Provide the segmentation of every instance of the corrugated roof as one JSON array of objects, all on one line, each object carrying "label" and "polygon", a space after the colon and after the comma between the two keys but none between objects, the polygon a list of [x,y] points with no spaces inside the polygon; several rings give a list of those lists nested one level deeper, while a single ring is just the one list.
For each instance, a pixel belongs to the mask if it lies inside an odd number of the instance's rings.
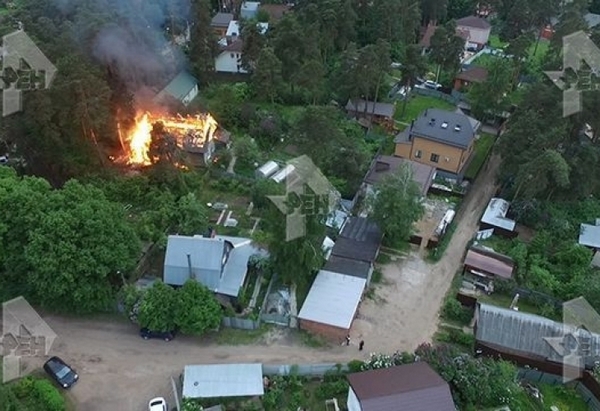
[{"label": "corrugated roof", "polygon": [[262,364],[212,364],[210,365],[190,365],[184,367],[183,394],[183,398],[209,398],[232,397],[242,397],[259,396],[264,394]]},{"label": "corrugated roof", "polygon": [[476,248],[471,248],[467,253],[465,258],[464,265],[475,270],[501,277],[509,280],[512,276],[514,268],[514,264],[509,257]]},{"label": "corrugated roof", "polygon": [[585,246],[596,248],[600,248],[600,225],[580,224],[580,231],[578,243]]},{"label": "corrugated roof", "polygon": [[361,278],[321,270],[316,277],[297,318],[346,329],[349,329],[353,320],[366,284],[366,280]]},{"label": "corrugated roof", "polygon": [[448,384],[425,362],[416,362],[410,364],[352,374],[348,375],[349,382],[360,403],[362,411],[396,411],[400,409],[404,411],[455,411],[455,407]]},{"label": "corrugated roof", "polygon": [[402,164],[407,164],[411,167],[414,181],[419,185],[422,195],[426,195],[430,188],[436,173],[436,169],[431,166],[406,159],[394,156],[378,155],[373,161],[364,181],[365,183],[374,185],[382,181],[385,177],[398,171]]},{"label": "corrugated roof", "polygon": [[[394,104],[386,103],[374,102],[362,100],[350,100],[347,102],[346,109],[347,111],[354,112],[359,114],[364,113],[367,115],[376,114],[374,115],[392,118],[395,112],[396,107]],[[365,103],[366,105],[366,113],[365,110]]]},{"label": "corrugated roof", "polygon": [[600,24],[600,14],[590,13],[584,14],[584,18],[587,24],[590,29],[595,27]]},{"label": "corrugated roof", "polygon": [[367,279],[371,270],[371,263],[366,262],[338,256],[330,256],[323,268],[323,270],[353,276],[360,278]]},{"label": "corrugated roof", "polygon": [[471,143],[475,137],[475,132],[467,116],[451,111],[434,108],[429,108],[421,113],[413,123],[410,130],[410,134],[441,143],[461,148],[467,148]]},{"label": "corrugated roof", "polygon": [[[476,318],[476,340],[482,343],[492,344],[499,347],[528,356],[556,362],[561,362],[563,358],[560,347],[555,346],[569,341],[570,336],[576,335],[580,340],[584,335],[589,337],[592,347],[600,347],[600,335],[590,333],[582,329],[560,323],[541,316],[521,312],[486,304],[478,303]],[[599,359],[597,349],[592,349],[594,356],[584,355],[586,363],[592,364]],[[551,345],[553,340],[555,345]]]},{"label": "corrugated roof", "polygon": [[383,235],[375,223],[363,217],[349,217],[346,221],[332,251],[332,255],[349,258],[359,261],[374,262],[377,257]]},{"label": "corrugated roof", "polygon": [[508,201],[500,198],[492,198],[489,203],[481,219],[481,222],[489,225],[510,231],[514,231],[516,225],[516,221],[506,218],[510,204]]},{"label": "corrugated roof", "polygon": [[475,16],[469,16],[456,20],[456,25],[459,26],[475,28],[482,29],[486,29],[491,28],[491,24],[486,20],[482,18]]},{"label": "corrugated roof", "polygon": [[163,98],[167,95],[169,95],[178,100],[182,101],[197,85],[197,80],[187,72],[183,71],[176,76],[156,97],[159,100]]},{"label": "corrugated roof", "polygon": [[462,71],[456,75],[456,78],[466,81],[471,82],[481,83],[486,81],[488,76],[488,71],[485,67],[473,66]]},{"label": "corrugated roof", "polygon": [[231,20],[229,24],[227,29],[226,36],[240,36],[240,26],[238,21],[236,20]]}]

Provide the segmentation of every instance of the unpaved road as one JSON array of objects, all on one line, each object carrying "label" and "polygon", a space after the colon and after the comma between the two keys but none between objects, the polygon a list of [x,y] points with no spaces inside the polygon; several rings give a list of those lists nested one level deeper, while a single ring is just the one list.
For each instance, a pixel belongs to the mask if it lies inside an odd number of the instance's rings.
[{"label": "unpaved road", "polygon": [[[59,356],[72,364],[80,373],[80,382],[68,393],[81,411],[142,411],[147,409],[147,400],[155,396],[164,396],[173,404],[169,377],[179,375],[185,365],[209,363],[259,362],[277,364],[340,362],[367,356],[367,352],[389,352],[414,349],[421,342],[429,341],[436,329],[439,308],[454,275],[460,267],[466,245],[477,229],[478,220],[494,191],[494,174],[500,160],[492,156],[489,166],[483,171],[465,200],[457,216],[458,225],[451,242],[440,262],[434,265],[425,264],[417,254],[410,254],[404,261],[394,262],[385,267],[384,277],[387,284],[379,287],[376,300],[365,300],[353,337],[361,334],[367,344],[362,354],[354,346],[317,349],[300,345],[283,334],[274,336],[260,345],[242,346],[220,346],[192,338],[180,337],[168,343],[161,341],[144,341],[138,336],[136,328],[131,324],[106,320],[78,319],[50,316],[44,317],[59,337],[49,354]],[[38,367],[43,362],[41,358],[33,360]]]}]

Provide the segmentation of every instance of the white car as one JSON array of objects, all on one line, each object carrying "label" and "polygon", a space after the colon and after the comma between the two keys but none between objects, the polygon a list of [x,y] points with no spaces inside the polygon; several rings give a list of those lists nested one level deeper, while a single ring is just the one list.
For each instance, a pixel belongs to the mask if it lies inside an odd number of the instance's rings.
[{"label": "white car", "polygon": [[441,87],[442,87],[442,85],[433,81],[429,80],[428,80],[423,83],[423,87],[436,90]]},{"label": "white car", "polygon": [[149,401],[149,411],[168,411],[167,406],[165,399],[161,397],[157,397]]}]

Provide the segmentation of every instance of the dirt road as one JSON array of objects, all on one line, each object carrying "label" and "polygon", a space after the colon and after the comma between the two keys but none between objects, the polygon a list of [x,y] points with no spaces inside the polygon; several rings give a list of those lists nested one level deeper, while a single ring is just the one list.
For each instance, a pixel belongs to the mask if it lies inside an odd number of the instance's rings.
[{"label": "dirt road", "polygon": [[[437,327],[437,313],[454,275],[460,266],[465,247],[477,229],[478,220],[494,191],[494,173],[500,161],[494,156],[465,199],[457,218],[458,224],[450,244],[440,262],[434,265],[425,264],[418,255],[410,254],[402,261],[393,262],[384,268],[384,277],[387,284],[378,290],[376,299],[365,301],[353,333],[355,337],[362,333],[366,343],[365,352],[359,353],[355,346],[321,349],[309,348],[287,338],[285,334],[275,335],[263,344],[248,346],[220,346],[192,338],[181,337],[168,343],[161,341],[144,341],[137,334],[137,330],[132,324],[102,320],[78,319],[50,316],[44,317],[59,337],[50,354],[60,356],[74,366],[82,377],[69,394],[77,405],[79,411],[141,411],[147,409],[147,400],[155,396],[163,396],[173,402],[169,376],[178,376],[185,365],[207,363],[260,362],[274,364],[340,362],[367,356],[371,351],[388,352],[413,349],[421,342],[430,340]],[[43,359],[35,359],[37,367]]]}]

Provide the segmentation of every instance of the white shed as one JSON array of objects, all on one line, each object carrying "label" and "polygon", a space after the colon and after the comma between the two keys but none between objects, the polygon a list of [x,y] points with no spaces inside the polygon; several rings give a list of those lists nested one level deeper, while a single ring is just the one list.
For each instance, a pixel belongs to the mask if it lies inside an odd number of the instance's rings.
[{"label": "white shed", "polygon": [[274,175],[280,168],[278,164],[274,161],[268,161],[268,162],[264,164],[259,168],[257,169],[255,174],[257,178],[268,178]]},{"label": "white shed", "polygon": [[288,165],[275,174],[272,178],[276,183],[280,183],[284,181],[289,175],[295,171],[295,167],[293,165],[289,164]]}]

